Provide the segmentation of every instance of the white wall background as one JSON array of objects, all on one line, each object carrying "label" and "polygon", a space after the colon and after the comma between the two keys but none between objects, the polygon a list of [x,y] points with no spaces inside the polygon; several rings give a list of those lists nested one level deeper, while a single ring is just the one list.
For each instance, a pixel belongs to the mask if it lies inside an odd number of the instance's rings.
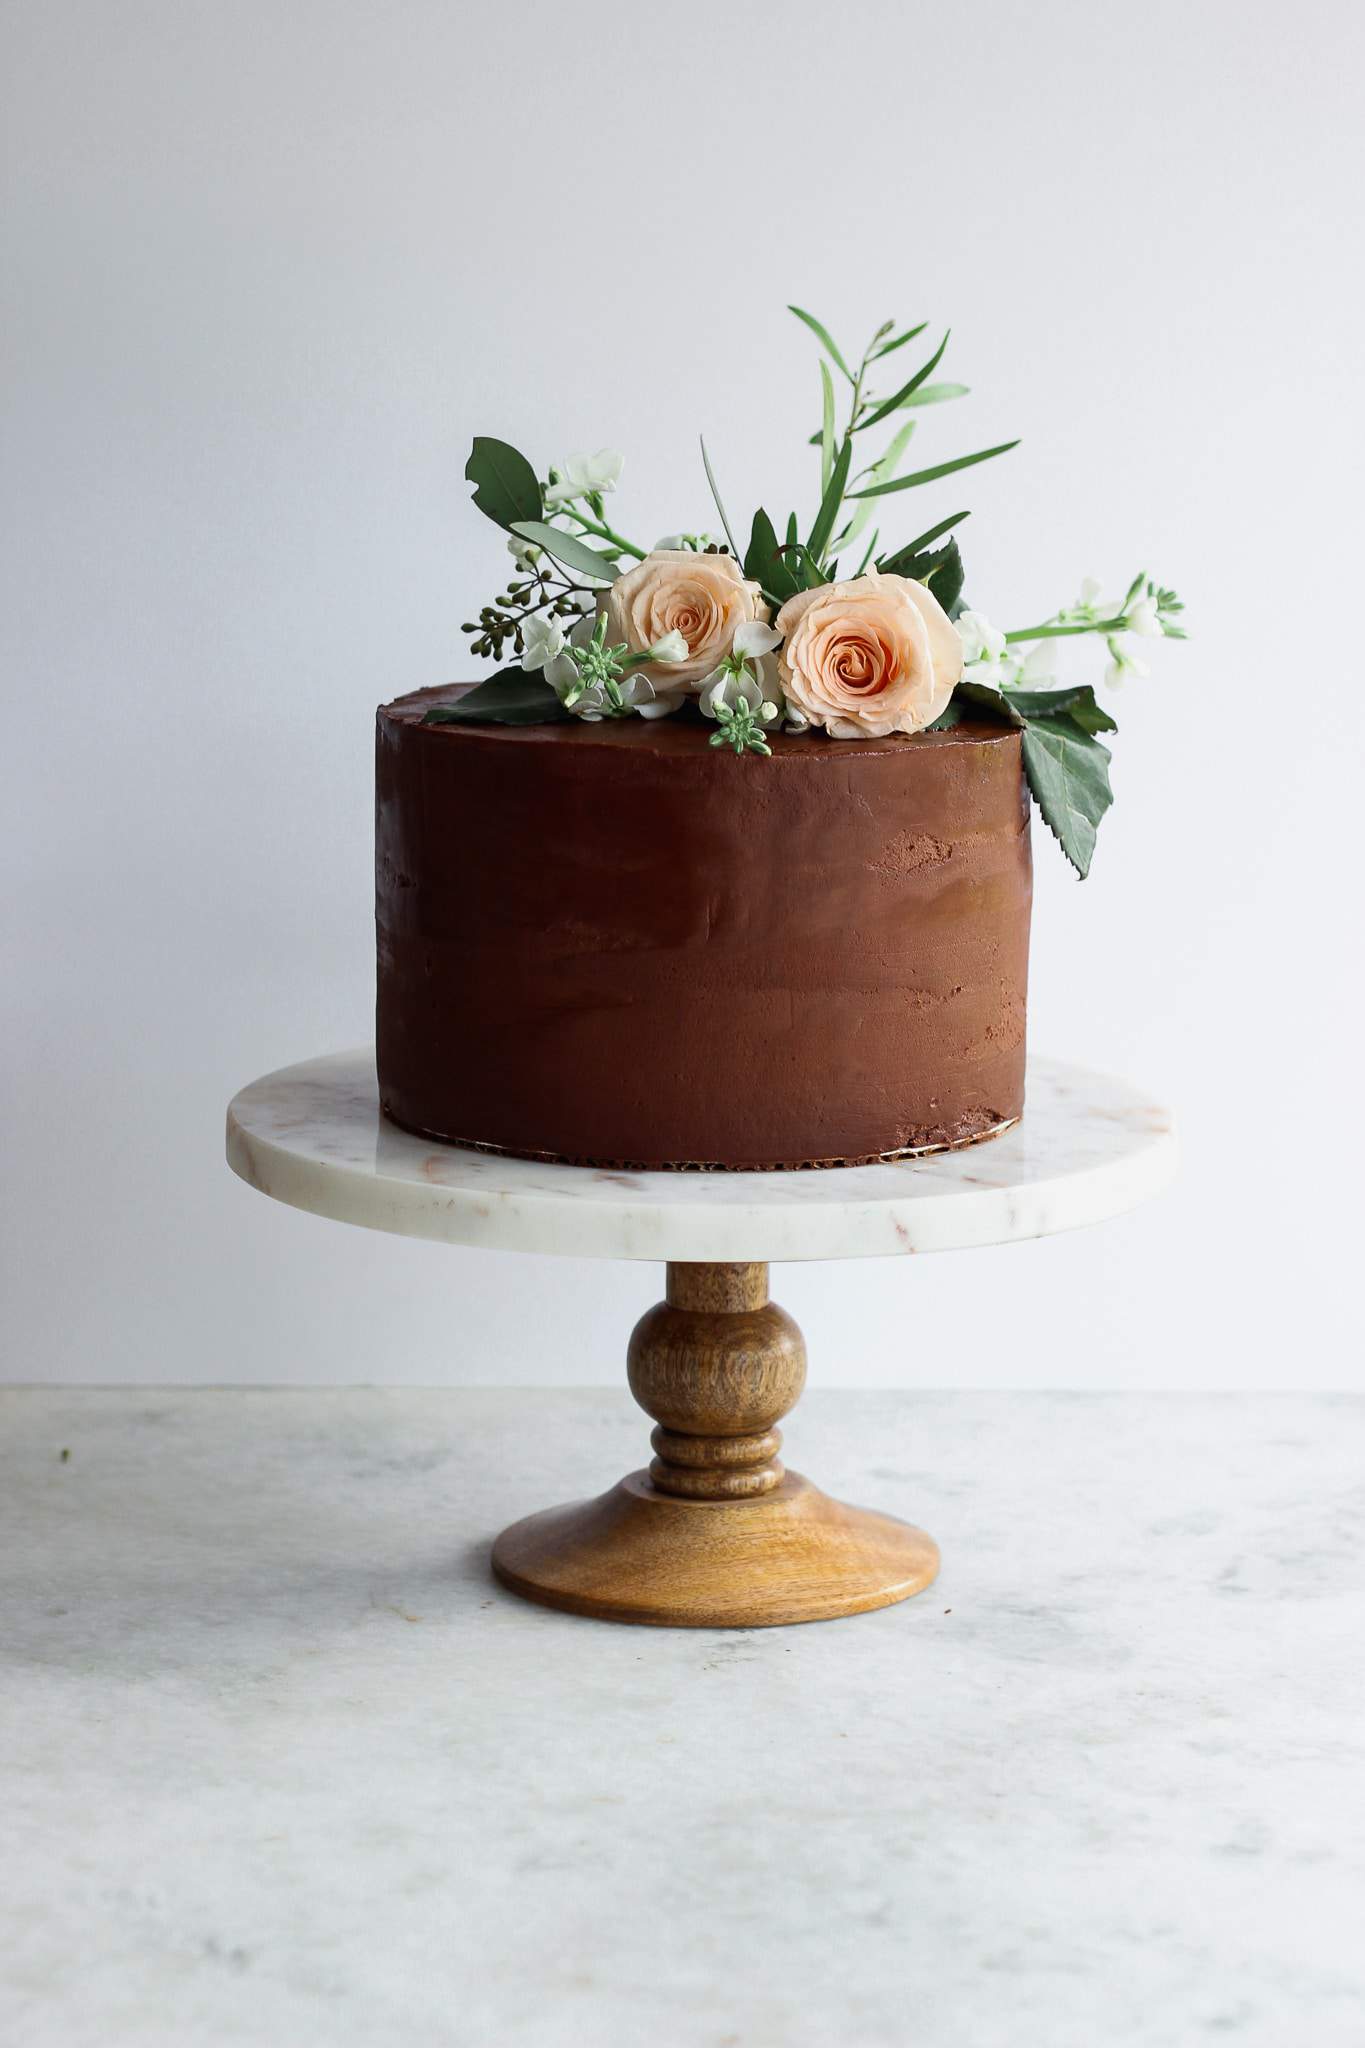
[{"label": "white wall background", "polygon": [[1194,638],[1121,702],[1116,804],[1085,887],[1039,839],[1033,1044],[1132,1075],[1175,1101],[1187,1148],[1180,1191],[1144,1213],[1074,1237],[940,1259],[784,1268],[776,1290],[803,1321],[824,1383],[1346,1385],[1359,1375],[1361,741],[1359,9],[1329,4],[867,4],[356,4],[356,0],[13,0],[5,8],[4,1081],[4,1376],[21,1380],[619,1380],[628,1323],[658,1291],[658,1269],[463,1253],[350,1231],[264,1203],[221,1164],[222,1107],[258,1071],[369,1037],[372,996],[370,731],[375,702],[466,669],[458,625],[503,573],[500,544],[469,506],[461,469],[472,432],[502,433],[538,456],[611,441],[630,451],[620,513],[643,535],[710,519],[695,438],[705,428],[732,506],[809,501],[815,349],[782,307],[795,298],[855,338],[892,313],[953,323],[948,372],[976,395],[921,425],[925,460],[1022,433],[1020,452],[922,500],[926,521],[966,491],[971,592],[1007,625],[1067,600],[1087,569],[1113,583],[1147,565],[1186,593]]}]

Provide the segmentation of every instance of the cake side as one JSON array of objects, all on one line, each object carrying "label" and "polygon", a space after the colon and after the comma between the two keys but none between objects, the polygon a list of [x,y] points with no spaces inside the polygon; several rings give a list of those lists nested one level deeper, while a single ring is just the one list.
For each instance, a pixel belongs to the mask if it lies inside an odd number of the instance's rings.
[{"label": "cake side", "polygon": [[457,692],[423,691],[380,710],[377,722],[378,1059],[381,1102],[396,1122],[439,1139],[611,1168],[767,1168],[852,1163],[972,1142],[1022,1113],[1031,872],[1027,802],[1017,731],[968,719],[949,731],[850,743],[814,734],[772,736],[772,758],[759,764],[711,747],[708,727],[693,718],[516,727],[423,724],[426,709]]}]

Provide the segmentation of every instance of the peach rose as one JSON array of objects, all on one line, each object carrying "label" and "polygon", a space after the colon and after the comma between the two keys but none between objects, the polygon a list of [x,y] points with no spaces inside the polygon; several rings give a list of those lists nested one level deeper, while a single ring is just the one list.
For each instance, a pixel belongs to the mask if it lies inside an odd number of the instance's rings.
[{"label": "peach rose", "polygon": [[799,593],[782,606],[775,624],[785,637],[778,665],[785,696],[806,718],[842,739],[921,731],[943,712],[963,669],[963,646],[957,631],[927,587],[909,578],[872,573]]},{"label": "peach rose", "polygon": [[688,656],[680,662],[648,666],[640,672],[673,688],[681,686],[694,692],[731,651],[735,631],[743,622],[768,619],[758,583],[745,581],[740,565],[729,555],[657,549],[615,581],[607,594],[608,640],[612,644],[626,643],[633,652],[645,652],[671,631],[680,631],[687,644]]}]

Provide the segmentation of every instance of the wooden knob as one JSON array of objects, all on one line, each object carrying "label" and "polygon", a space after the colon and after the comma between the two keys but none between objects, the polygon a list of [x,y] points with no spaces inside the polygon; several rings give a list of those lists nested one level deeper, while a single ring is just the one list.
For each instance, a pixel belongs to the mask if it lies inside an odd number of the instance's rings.
[{"label": "wooden knob", "polygon": [[766,1264],[669,1264],[666,1301],[647,1311],[632,1333],[628,1354],[629,1383],[636,1400],[660,1425],[653,1433],[652,1483],[661,1491],[695,1499],[733,1499],[765,1493],[779,1484],[783,1469],[776,1455],[781,1439],[775,1424],[799,1399],[806,1375],[805,1345],[795,1321],[768,1299]]}]

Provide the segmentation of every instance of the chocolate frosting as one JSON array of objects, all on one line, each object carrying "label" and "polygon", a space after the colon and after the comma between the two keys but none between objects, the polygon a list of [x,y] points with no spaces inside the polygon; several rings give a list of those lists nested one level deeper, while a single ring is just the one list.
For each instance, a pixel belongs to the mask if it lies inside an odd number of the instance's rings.
[{"label": "chocolate frosting", "polygon": [[710,746],[714,729],[691,711],[666,719],[517,727],[423,724],[425,710],[460,694],[456,685],[403,697],[377,714],[378,1073],[384,1111],[403,1126],[442,1140],[607,1167],[767,1168],[851,1163],[971,1142],[1019,1117],[1023,1105],[1026,981],[1031,888],[1029,810],[1017,731],[973,719],[945,732],[863,741],[776,735],[770,760]]}]

